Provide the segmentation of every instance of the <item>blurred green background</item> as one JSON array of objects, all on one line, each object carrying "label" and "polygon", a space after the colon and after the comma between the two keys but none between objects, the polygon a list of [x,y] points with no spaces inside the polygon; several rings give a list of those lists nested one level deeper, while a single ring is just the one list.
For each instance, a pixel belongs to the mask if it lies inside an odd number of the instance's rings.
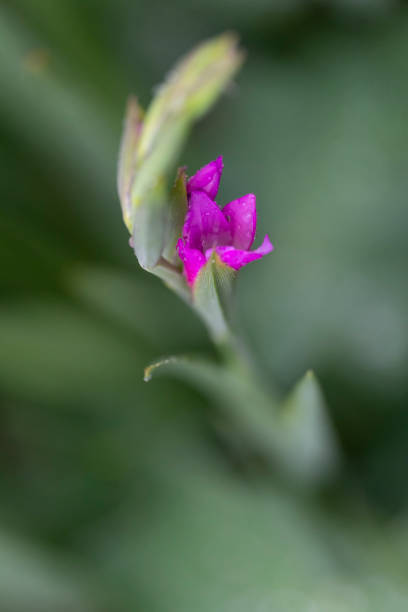
[{"label": "blurred green background", "polygon": [[[407,411],[408,319],[407,255],[408,129],[408,6],[401,2],[366,0],[322,2],[262,0],[137,1],[133,0],[3,0],[0,9],[0,296],[0,608],[2,612],[193,612],[332,612],[408,610],[408,415]],[[252,190],[257,194],[260,235],[268,231],[277,249],[273,255],[241,272],[237,299],[241,324],[262,373],[284,393],[311,367],[320,380],[343,454],[342,470],[326,487],[308,492],[290,487],[244,441],[230,438],[216,402],[190,383],[162,378],[145,385],[142,379],[144,365],[165,354],[213,353],[204,329],[192,312],[153,277],[141,271],[128,245],[115,186],[116,162],[126,96],[136,92],[144,106],[175,60],[203,39],[230,28],[239,33],[248,58],[233,87],[194,130],[182,160],[192,171],[222,153],[226,162],[219,201],[226,202]]]}]

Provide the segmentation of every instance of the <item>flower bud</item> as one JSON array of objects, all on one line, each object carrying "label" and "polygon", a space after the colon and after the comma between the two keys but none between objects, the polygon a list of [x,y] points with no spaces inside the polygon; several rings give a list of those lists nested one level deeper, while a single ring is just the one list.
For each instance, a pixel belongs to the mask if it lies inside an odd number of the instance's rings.
[{"label": "flower bud", "polygon": [[151,272],[164,257],[171,264],[176,258],[176,234],[181,228],[186,209],[186,196],[183,192],[182,183],[185,178],[178,177],[175,190],[169,194],[167,187],[167,176],[175,167],[178,156],[192,123],[207,111],[230,80],[242,62],[242,54],[238,51],[235,37],[231,34],[225,34],[200,45],[183,59],[170,74],[166,82],[161,86],[142,120],[142,112],[134,97],[129,100],[125,121],[120,154],[118,173],[118,187],[125,224],[132,236],[132,244],[140,265]]}]

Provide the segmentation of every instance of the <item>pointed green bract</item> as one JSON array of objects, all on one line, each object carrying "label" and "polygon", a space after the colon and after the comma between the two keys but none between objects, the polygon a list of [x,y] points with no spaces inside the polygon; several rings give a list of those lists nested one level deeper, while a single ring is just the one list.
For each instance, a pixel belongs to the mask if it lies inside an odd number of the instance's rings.
[{"label": "pointed green bract", "polygon": [[332,476],[339,464],[340,456],[338,445],[328,414],[324,398],[317,380],[313,372],[309,371],[304,376],[296,385],[282,406],[279,416],[279,422],[282,435],[285,442],[285,452],[291,464],[293,472],[297,473],[299,479],[309,483],[326,481]]},{"label": "pointed green bract", "polygon": [[194,285],[193,294],[193,303],[196,309],[205,322],[214,341],[218,344],[223,344],[230,338],[231,332],[228,323],[230,319],[229,313],[234,281],[236,274],[235,270],[224,264],[214,251],[206,264],[200,271]]}]

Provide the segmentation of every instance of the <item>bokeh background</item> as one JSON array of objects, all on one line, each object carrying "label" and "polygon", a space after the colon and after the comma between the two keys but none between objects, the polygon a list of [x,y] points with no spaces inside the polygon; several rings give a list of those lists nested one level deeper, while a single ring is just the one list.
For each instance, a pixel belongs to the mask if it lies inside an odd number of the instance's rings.
[{"label": "bokeh background", "polygon": [[[408,422],[407,403],[408,327],[407,244],[408,142],[408,5],[395,1],[205,0],[164,2],[160,0],[3,0],[0,9],[0,407],[0,609],[5,612],[248,612],[319,612],[408,610]],[[317,373],[343,454],[342,469],[324,488],[306,492],[287,486],[273,469],[226,434],[217,402],[191,383],[163,378],[144,384],[143,367],[161,355],[190,353],[213,354],[206,332],[193,313],[153,277],[141,271],[127,243],[115,187],[116,160],[126,96],[134,91],[144,106],[175,60],[203,39],[228,29],[238,31],[248,58],[234,85],[193,131],[182,160],[192,171],[222,153],[225,163],[220,200],[225,202],[251,190],[257,194],[260,234],[269,233],[277,249],[273,255],[241,272],[237,298],[242,329],[258,360],[258,367],[283,396],[309,367]]]}]

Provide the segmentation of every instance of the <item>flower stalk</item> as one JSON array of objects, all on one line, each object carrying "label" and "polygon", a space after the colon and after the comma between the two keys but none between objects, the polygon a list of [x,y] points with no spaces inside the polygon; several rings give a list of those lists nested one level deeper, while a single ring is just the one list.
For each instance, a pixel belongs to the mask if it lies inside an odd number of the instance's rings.
[{"label": "flower stalk", "polygon": [[[319,482],[332,473],[337,461],[337,452],[325,414],[322,400],[315,380],[309,376],[302,381],[287,403],[294,418],[282,419],[289,410],[279,410],[276,399],[260,383],[258,374],[232,323],[232,313],[235,281],[241,267],[262,258],[274,250],[267,234],[258,248],[253,249],[257,226],[256,196],[251,192],[221,206],[216,200],[223,169],[223,158],[219,156],[188,177],[186,166],[176,170],[179,153],[193,123],[208,110],[236,73],[243,59],[233,35],[225,34],[201,45],[180,62],[171,73],[144,114],[135,97],[129,98],[120,151],[118,173],[118,190],[125,224],[130,234],[130,244],[142,268],[158,277],[192,307],[204,322],[214,343],[222,357],[222,364],[171,357],[146,368],[145,381],[159,370],[169,370],[195,382],[208,393],[213,393],[228,416],[232,425],[237,427],[291,477],[303,482]],[[177,174],[172,188],[168,187],[169,177]]]}]

